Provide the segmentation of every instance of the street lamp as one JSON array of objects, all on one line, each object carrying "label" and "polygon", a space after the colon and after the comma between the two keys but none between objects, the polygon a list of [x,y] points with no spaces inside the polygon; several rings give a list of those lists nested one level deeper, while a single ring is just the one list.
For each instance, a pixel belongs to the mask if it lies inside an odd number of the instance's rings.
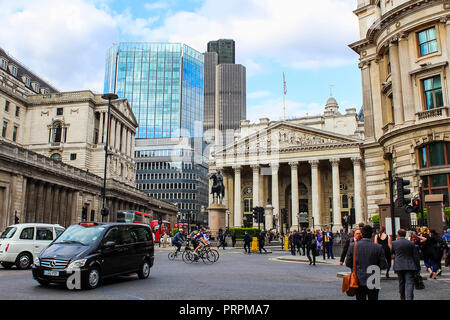
[{"label": "street lamp", "polygon": [[227,220],[227,228],[229,228],[229,220],[230,210],[226,210]]},{"label": "street lamp", "polygon": [[101,212],[102,216],[102,222],[104,221],[104,217],[108,215],[109,211],[105,206],[106,200],[106,185],[107,165],[108,153],[109,137],[110,127],[111,105],[111,101],[114,100],[119,99],[117,95],[113,93],[102,94],[102,99],[108,100],[108,105],[107,128],[105,145],[104,150],[105,148],[105,155],[104,174],[102,194],[102,208]]}]

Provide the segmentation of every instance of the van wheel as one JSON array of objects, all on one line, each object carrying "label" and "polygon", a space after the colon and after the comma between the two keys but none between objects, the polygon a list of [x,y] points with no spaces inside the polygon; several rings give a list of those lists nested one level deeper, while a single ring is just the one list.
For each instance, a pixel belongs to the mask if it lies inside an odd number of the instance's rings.
[{"label": "van wheel", "polygon": [[98,267],[92,267],[87,274],[87,275],[83,284],[83,289],[88,289],[86,290],[93,289],[94,289],[98,287],[100,283],[101,276],[100,275],[100,271]]},{"label": "van wheel", "polygon": [[28,269],[31,267],[32,261],[32,256],[28,253],[22,253],[17,257],[16,262],[16,264],[17,268],[21,270]]},{"label": "van wheel", "polygon": [[15,263],[5,262],[1,262],[1,266],[2,265],[4,269],[11,269],[14,264]]},{"label": "van wheel", "polygon": [[137,274],[138,274],[139,279],[145,279],[149,277],[150,273],[150,262],[149,264],[148,260],[144,260],[144,261],[139,270]]}]

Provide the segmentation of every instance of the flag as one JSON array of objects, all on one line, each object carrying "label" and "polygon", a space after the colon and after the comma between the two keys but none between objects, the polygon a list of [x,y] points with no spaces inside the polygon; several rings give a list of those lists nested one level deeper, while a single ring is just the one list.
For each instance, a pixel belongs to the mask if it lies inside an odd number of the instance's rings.
[{"label": "flag", "polygon": [[283,90],[285,96],[287,92],[287,90],[285,76],[284,71],[283,74]]}]

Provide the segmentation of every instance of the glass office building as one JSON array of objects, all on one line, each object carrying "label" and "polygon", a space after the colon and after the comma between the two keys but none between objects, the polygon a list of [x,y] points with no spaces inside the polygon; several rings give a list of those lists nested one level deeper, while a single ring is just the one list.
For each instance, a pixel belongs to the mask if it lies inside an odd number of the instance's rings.
[{"label": "glass office building", "polygon": [[208,207],[208,191],[207,168],[202,155],[204,92],[204,55],[184,44],[178,43],[120,43],[112,46],[107,52],[105,74],[104,93],[114,92],[121,98],[126,98],[130,103],[139,125],[136,136],[135,160],[137,164],[137,187],[155,197],[178,205],[183,217],[199,212],[202,206]]}]

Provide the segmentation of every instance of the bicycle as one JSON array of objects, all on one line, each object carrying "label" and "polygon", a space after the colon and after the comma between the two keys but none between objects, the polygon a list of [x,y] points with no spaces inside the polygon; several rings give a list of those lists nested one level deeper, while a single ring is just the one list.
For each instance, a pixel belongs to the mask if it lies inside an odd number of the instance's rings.
[{"label": "bicycle", "polygon": [[212,264],[217,261],[218,257],[218,253],[217,251],[217,256],[214,249],[210,249],[209,247],[205,247],[199,251],[197,257],[194,253],[194,250],[193,250],[189,248],[189,250],[185,250],[182,257],[184,262],[188,264],[190,264],[195,261],[199,261],[201,259],[206,264]]},{"label": "bicycle", "polygon": [[[180,250],[179,252],[177,247],[174,248],[176,249],[168,254],[168,259],[172,261],[176,259],[179,256],[183,257],[182,256],[183,253]],[[186,251],[186,248],[185,249]]]}]

